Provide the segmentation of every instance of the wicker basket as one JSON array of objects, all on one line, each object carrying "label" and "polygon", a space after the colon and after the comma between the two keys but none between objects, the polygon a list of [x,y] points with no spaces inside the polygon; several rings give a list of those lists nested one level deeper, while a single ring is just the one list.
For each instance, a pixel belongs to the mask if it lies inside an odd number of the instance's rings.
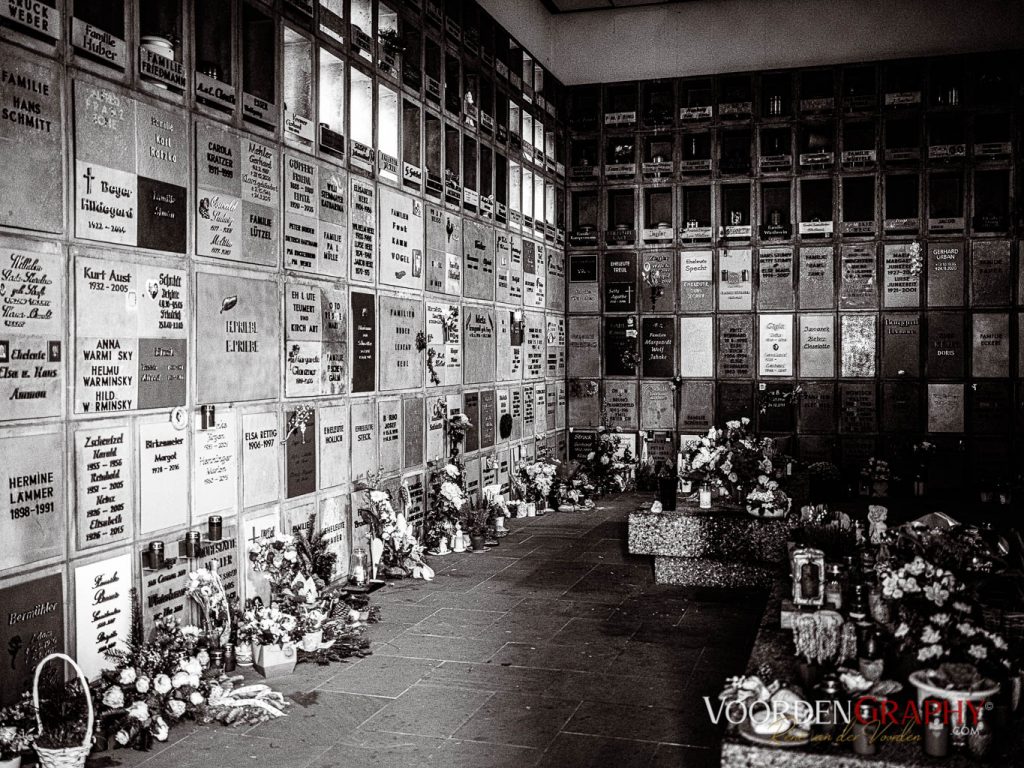
[{"label": "wicker basket", "polygon": [[88,681],[79,665],[70,657],[62,653],[55,653],[47,656],[36,667],[33,685],[33,700],[39,733],[43,734],[43,726],[39,714],[39,694],[38,685],[42,669],[51,660],[60,659],[70,664],[75,670],[82,683],[87,705],[87,726],[84,738],[84,743],[80,746],[55,749],[44,748],[37,745],[34,747],[39,759],[39,763],[42,768],[83,768],[92,745],[94,718],[92,702]]}]

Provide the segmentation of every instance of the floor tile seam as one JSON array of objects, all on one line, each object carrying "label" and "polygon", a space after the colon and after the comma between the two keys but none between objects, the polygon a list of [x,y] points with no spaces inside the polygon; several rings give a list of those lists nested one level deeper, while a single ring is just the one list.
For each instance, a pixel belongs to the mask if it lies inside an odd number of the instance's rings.
[{"label": "floor tile seam", "polygon": [[694,749],[699,749],[710,750],[713,748],[706,745],[699,745],[682,742],[668,741],[656,739],[646,739],[622,736],[604,733],[600,734],[596,734],[563,729],[561,733],[576,736],[586,736],[596,738],[601,738],[618,741],[627,741],[638,742],[648,744],[684,747]]},{"label": "floor tile seam", "polygon": [[303,764],[303,768],[307,768],[313,765],[319,761],[326,756],[328,752],[334,750],[336,745],[331,745],[326,747],[325,747],[323,751],[319,753]]}]

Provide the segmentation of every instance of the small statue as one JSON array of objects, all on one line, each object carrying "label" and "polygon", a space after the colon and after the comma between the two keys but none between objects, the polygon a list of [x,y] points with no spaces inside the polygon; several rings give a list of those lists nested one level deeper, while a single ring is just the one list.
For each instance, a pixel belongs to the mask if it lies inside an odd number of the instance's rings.
[{"label": "small statue", "polygon": [[887,529],[886,518],[887,520],[887,508],[880,505],[869,505],[868,510],[869,532],[869,539],[871,543],[876,545],[881,544]]}]

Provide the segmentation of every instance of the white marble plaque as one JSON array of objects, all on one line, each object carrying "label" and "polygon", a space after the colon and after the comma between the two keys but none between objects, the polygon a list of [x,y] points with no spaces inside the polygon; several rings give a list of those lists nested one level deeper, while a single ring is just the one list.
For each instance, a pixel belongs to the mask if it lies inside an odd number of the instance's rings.
[{"label": "white marble plaque", "polygon": [[131,608],[130,591],[133,585],[132,560],[128,552],[75,568],[75,617],[76,649],[75,658],[87,679],[94,679],[104,670],[114,667],[114,662],[107,658],[108,652],[125,649],[131,633]]},{"label": "white marble plaque", "polygon": [[177,430],[170,421],[139,424],[139,474],[141,533],[148,533],[186,524],[188,519],[188,472],[189,462],[187,433],[183,430]]},{"label": "white marble plaque", "polygon": [[718,295],[719,307],[721,311],[737,310],[750,311],[752,307],[752,291],[751,268],[752,251],[748,249],[736,249],[719,252],[719,274]]},{"label": "white marble plaque", "polygon": [[709,378],[714,376],[714,318],[709,316],[680,317],[679,336],[680,353],[679,374],[685,378]]},{"label": "white marble plaque", "polygon": [[759,318],[759,376],[793,376],[793,316],[788,314],[770,315],[761,314]]},{"label": "white marble plaque", "polygon": [[237,419],[234,413],[225,409],[219,409],[216,415],[217,423],[208,429],[201,430],[201,413],[196,413],[194,419],[194,462],[193,475],[195,492],[193,521],[217,512],[235,512],[237,508]]},{"label": "white marble plaque", "polygon": [[40,434],[0,437],[0,481],[4,490],[4,506],[0,513],[0,539],[4,544],[0,549],[0,572],[16,566],[29,566],[63,553],[66,526],[64,484],[64,450],[61,435],[55,432]]},{"label": "white marble plaque", "polygon": [[280,436],[277,413],[273,412],[242,415],[242,469],[243,503],[244,508],[256,506],[277,500],[280,496],[279,445]]},{"label": "white marble plaque", "polygon": [[129,428],[121,424],[99,429],[78,430],[75,435],[76,507],[75,512],[78,550],[82,550],[126,540],[132,535],[134,488],[131,466],[131,444]]}]

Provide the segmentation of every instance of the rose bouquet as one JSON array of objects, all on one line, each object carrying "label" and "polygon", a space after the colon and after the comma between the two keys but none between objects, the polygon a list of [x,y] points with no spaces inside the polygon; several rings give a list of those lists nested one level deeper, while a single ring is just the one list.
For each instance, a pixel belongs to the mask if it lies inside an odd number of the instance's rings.
[{"label": "rose bouquet", "polygon": [[756,517],[769,518],[775,518],[784,516],[788,513],[791,502],[789,497],[779,486],[778,482],[763,474],[758,476],[756,484],[746,496],[746,506],[748,511]]},{"label": "rose bouquet", "polygon": [[444,465],[434,468],[431,475],[429,501],[425,522],[424,539],[426,546],[436,550],[442,541],[446,540],[455,530],[456,526],[463,518],[463,509],[468,502],[462,465],[456,458]]},{"label": "rose bouquet", "polygon": [[277,603],[273,602],[266,607],[258,597],[247,602],[246,608],[239,621],[239,634],[249,638],[254,642],[263,645],[285,645],[301,638],[302,632],[299,621],[295,615],[282,611]]},{"label": "rose bouquet", "polygon": [[213,567],[208,567],[189,573],[186,592],[199,609],[202,626],[209,632],[217,632],[222,643],[230,636],[230,612],[227,595],[218,572]]},{"label": "rose bouquet", "polygon": [[291,583],[300,571],[299,558],[295,536],[276,532],[272,535],[260,537],[248,545],[248,557],[254,571],[262,572],[270,582],[272,588]]}]

